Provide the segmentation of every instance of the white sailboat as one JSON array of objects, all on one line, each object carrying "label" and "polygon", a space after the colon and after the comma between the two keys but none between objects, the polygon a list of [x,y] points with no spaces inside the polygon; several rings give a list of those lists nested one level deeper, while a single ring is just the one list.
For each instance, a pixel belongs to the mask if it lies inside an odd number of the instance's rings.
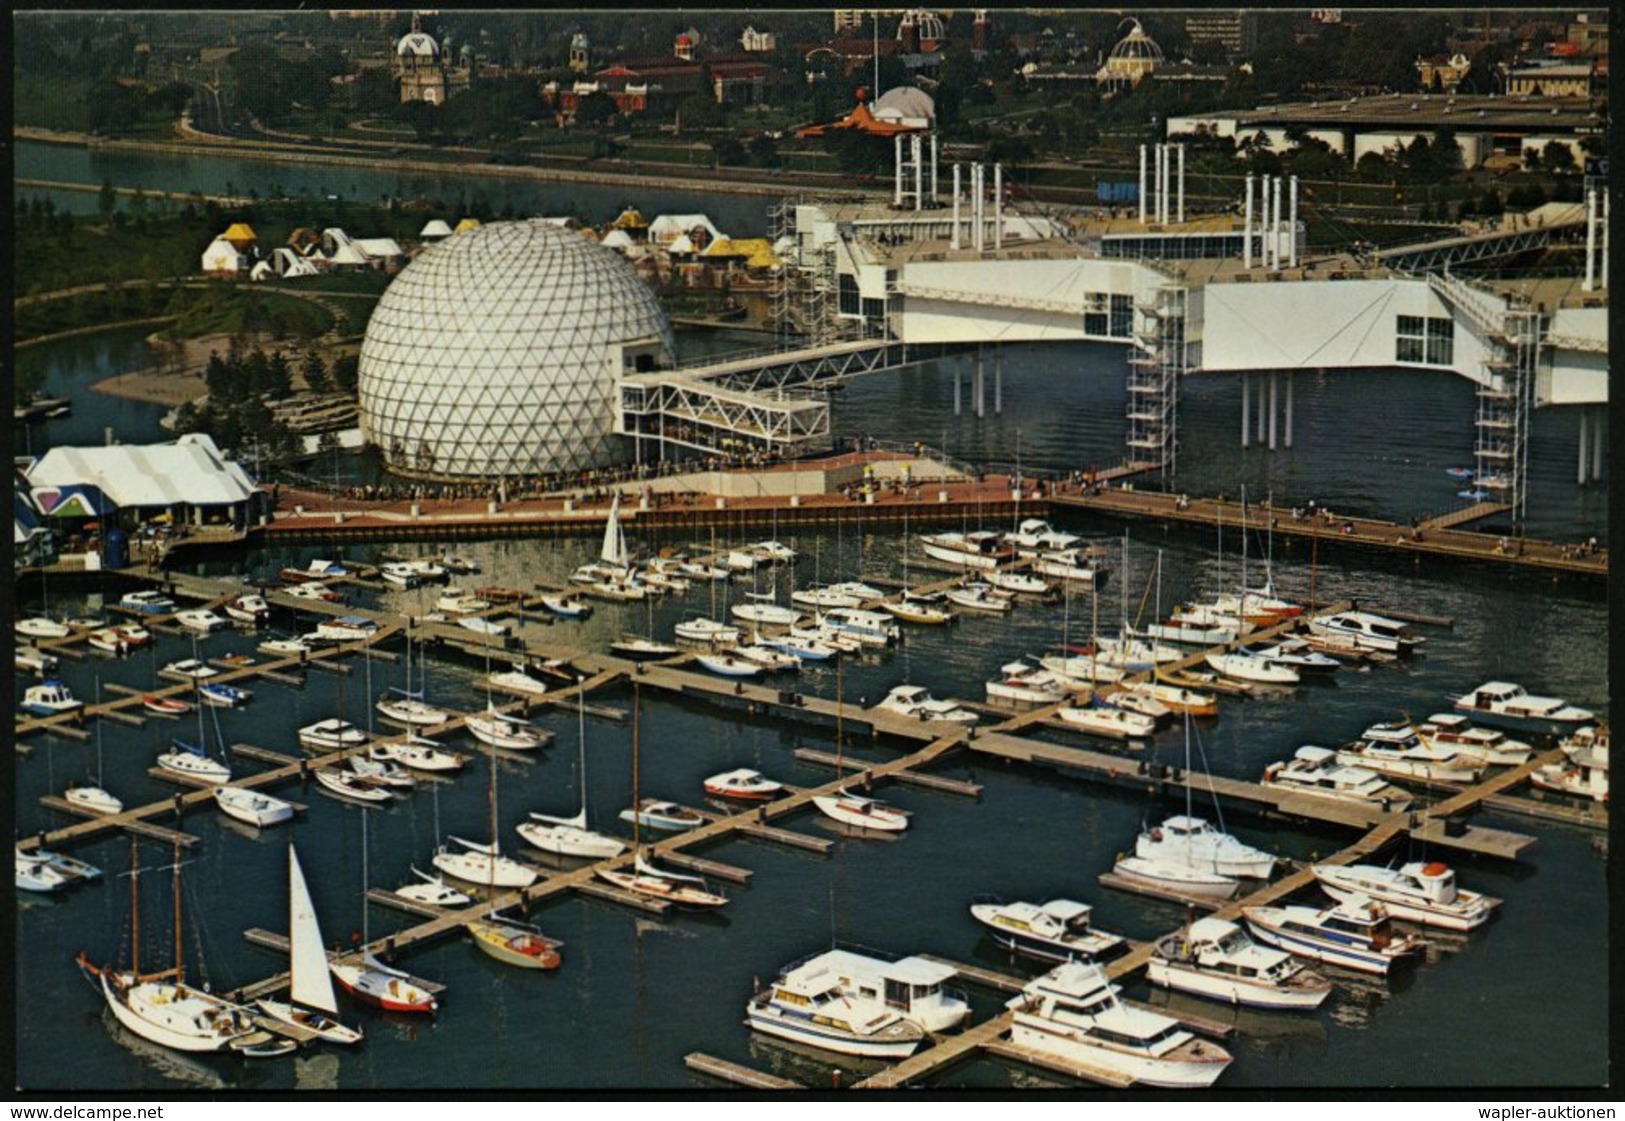
[{"label": "white sailboat", "polygon": [[260,998],[255,1004],[273,1019],[313,1032],[325,1042],[351,1046],[361,1041],[363,1033],[336,1021],[337,1005],[319,923],[295,849],[289,845],[289,903],[290,989],[288,1002]]},{"label": "white sailboat", "polygon": [[579,812],[571,818],[557,817],[531,812],[529,821],[517,825],[516,830],[525,842],[538,850],[562,855],[598,859],[619,856],[627,847],[621,841],[589,829],[587,817],[587,786],[585,764],[584,688],[578,678],[578,781],[580,785],[581,803]]},{"label": "white sailboat", "polygon": [[[96,732],[97,770],[94,782],[82,782],[68,787],[64,792],[64,799],[70,803],[92,812],[103,815],[119,814],[123,809],[123,802],[103,787],[102,719],[98,719]],[[99,707],[101,702],[100,681],[98,676],[96,680],[96,703]]]},{"label": "white sailboat", "polygon": [[[834,794],[815,796],[812,800],[816,808],[837,822],[855,828],[887,832],[901,832],[909,826],[908,813],[891,806],[883,801],[852,793],[839,784]],[[841,783],[843,770],[842,695],[841,663],[837,663],[837,706],[836,717],[837,783]]]}]

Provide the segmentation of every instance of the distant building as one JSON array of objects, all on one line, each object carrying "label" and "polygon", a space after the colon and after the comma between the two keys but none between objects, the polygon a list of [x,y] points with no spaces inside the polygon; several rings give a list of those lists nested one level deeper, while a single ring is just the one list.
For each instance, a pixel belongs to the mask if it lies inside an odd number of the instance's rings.
[{"label": "distant building", "polygon": [[740,37],[741,49],[747,52],[758,53],[773,52],[776,48],[776,35],[770,31],[760,31],[748,26],[742,33]]},{"label": "distant building", "polygon": [[202,253],[200,268],[203,273],[216,276],[234,277],[248,267],[248,257],[229,241],[222,237],[216,237]]},{"label": "distant building", "polygon": [[1130,32],[1113,47],[1107,58],[1096,74],[1097,83],[1112,90],[1135,87],[1165,61],[1159,45],[1144,32],[1138,21],[1130,19]]},{"label": "distant building", "polygon": [[1589,60],[1580,62],[1525,65],[1509,68],[1506,75],[1506,93],[1511,97],[1530,96],[1565,98],[1589,98],[1593,90],[1594,66]]},{"label": "distant building", "polygon": [[589,68],[589,59],[588,40],[583,33],[577,32],[572,37],[569,50],[569,68],[572,72],[581,73],[587,72]]},{"label": "distant building", "polygon": [[1447,57],[1441,55],[1418,59],[1415,64],[1418,72],[1420,88],[1423,92],[1435,92],[1454,93],[1470,70],[1472,62],[1463,54],[1457,53]]},{"label": "distant building", "polygon": [[26,470],[34,506],[47,517],[83,517],[89,515],[114,521],[127,530],[154,520],[180,525],[226,524],[244,526],[258,519],[268,506],[267,495],[258,490],[241,465],[225,458],[208,434],[192,433],[165,444],[53,448]]},{"label": "distant building", "polygon": [[400,102],[420,102],[438,105],[443,104],[449,95],[459,89],[466,89],[469,81],[468,66],[452,66],[450,49],[445,49],[429,34],[421,30],[417,18],[414,14],[411,31],[396,44],[391,63],[393,79],[398,83]]}]

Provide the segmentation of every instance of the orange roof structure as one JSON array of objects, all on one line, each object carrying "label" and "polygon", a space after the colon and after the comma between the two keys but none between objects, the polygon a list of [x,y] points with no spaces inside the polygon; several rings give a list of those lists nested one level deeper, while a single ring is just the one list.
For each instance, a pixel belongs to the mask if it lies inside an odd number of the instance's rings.
[{"label": "orange roof structure", "polygon": [[798,130],[796,134],[798,138],[815,138],[824,136],[829,129],[856,129],[869,135],[881,137],[889,137],[899,134],[929,131],[920,127],[877,120],[866,103],[860,101],[848,115],[840,121],[827,125],[816,125]]}]

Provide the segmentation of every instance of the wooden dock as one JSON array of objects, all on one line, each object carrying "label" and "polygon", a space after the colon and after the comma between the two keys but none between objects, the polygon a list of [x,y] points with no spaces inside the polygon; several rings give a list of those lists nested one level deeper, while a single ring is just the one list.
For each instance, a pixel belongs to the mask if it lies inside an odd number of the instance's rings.
[{"label": "wooden dock", "polygon": [[808,1088],[799,1083],[699,1052],[692,1052],[684,1057],[684,1065],[690,1069],[724,1082],[751,1089],[764,1090],[804,1090]]}]

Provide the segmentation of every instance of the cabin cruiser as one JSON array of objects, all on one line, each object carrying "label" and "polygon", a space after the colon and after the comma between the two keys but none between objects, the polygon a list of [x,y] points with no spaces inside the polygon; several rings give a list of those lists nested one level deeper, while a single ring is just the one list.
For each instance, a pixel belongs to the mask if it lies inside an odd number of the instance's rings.
[{"label": "cabin cruiser", "polygon": [[1091,928],[1092,905],[1067,899],[1058,899],[1039,904],[1021,901],[1005,903],[996,898],[974,900],[970,909],[973,918],[984,926],[997,943],[1023,955],[1054,961],[1103,959],[1122,950],[1126,945],[1124,937]]},{"label": "cabin cruiser", "polygon": [[1023,520],[1015,530],[1004,533],[1001,539],[1003,543],[1016,549],[1019,555],[1031,556],[1041,552],[1053,552],[1073,548],[1082,540],[1080,536],[1056,530],[1048,522],[1041,519],[1032,518]]},{"label": "cabin cruiser", "polygon": [[924,1039],[924,1030],[880,999],[848,995],[839,976],[826,964],[815,960],[787,967],[772,984],[756,992],[746,1006],[748,1027],[765,1034],[842,1054],[882,1058],[902,1058],[913,1053]]},{"label": "cabin cruiser", "polygon": [[973,724],[979,719],[977,714],[961,707],[953,702],[933,698],[928,690],[921,686],[909,685],[900,685],[893,688],[876,707],[920,720],[942,720],[963,724]]},{"label": "cabin cruiser", "polygon": [[190,658],[167,664],[162,671],[165,675],[200,680],[218,675],[219,670],[198,659]]},{"label": "cabin cruiser", "polygon": [[1413,861],[1396,868],[1362,864],[1347,865],[1313,864],[1310,869],[1323,889],[1336,900],[1347,900],[1363,896],[1383,904],[1395,918],[1453,930],[1471,930],[1488,922],[1501,899],[1458,888],[1454,871],[1442,862]]},{"label": "cabin cruiser", "polygon": [[1465,717],[1451,713],[1435,713],[1414,728],[1423,741],[1453,750],[1460,756],[1477,760],[1485,765],[1517,766],[1527,762],[1534,749],[1529,743],[1509,738],[1500,730],[1475,726]]},{"label": "cabin cruiser", "polygon": [[318,581],[300,584],[282,589],[282,593],[291,597],[331,603],[345,603],[343,595],[323,582]]},{"label": "cabin cruiser", "polygon": [[918,539],[921,548],[927,556],[957,566],[992,570],[1005,565],[1017,559],[1016,549],[1000,543],[999,535],[990,531],[975,531],[967,533],[949,532],[921,535]]},{"label": "cabin cruiser", "polygon": [[323,750],[346,749],[365,745],[370,739],[367,733],[346,720],[334,717],[325,719],[299,729],[297,736],[299,743],[304,747]]},{"label": "cabin cruiser", "polygon": [[1371,771],[1337,762],[1337,752],[1315,745],[1305,745],[1298,748],[1291,760],[1268,764],[1261,779],[1261,784],[1312,796],[1336,798],[1343,801],[1381,806],[1386,811],[1402,812],[1408,809],[1412,800],[1410,796]]},{"label": "cabin cruiser", "polygon": [[1028,983],[1006,1006],[1013,1012],[1010,1042],[1094,1068],[1105,1068],[1128,1083],[1173,1088],[1201,1088],[1213,1085],[1232,1060],[1231,1054],[1217,1044],[1199,1039],[1175,1020],[1147,1010],[1125,1006],[1118,997],[1119,987],[1109,982],[1099,964],[1071,961]]},{"label": "cabin cruiser", "polygon": [[787,968],[791,971],[804,968],[814,972],[821,968],[833,973],[847,999],[878,1001],[901,1014],[904,1019],[933,1034],[949,1031],[961,1025],[969,1016],[969,1005],[962,995],[943,987],[957,974],[955,968],[918,956],[889,960],[837,947],[815,955]]},{"label": "cabin cruiser", "polygon": [[1239,652],[1229,653],[1207,654],[1204,660],[1209,667],[1223,676],[1257,684],[1290,685],[1300,682],[1300,675],[1296,669],[1261,657]]},{"label": "cabin cruiser", "polygon": [[84,708],[84,702],[75,697],[66,684],[54,679],[27,688],[19,708],[33,716],[48,717],[77,712]]},{"label": "cabin cruiser", "polygon": [[1561,742],[1567,757],[1564,761],[1539,767],[1530,776],[1531,782],[1537,786],[1561,793],[1590,798],[1601,803],[1609,800],[1609,732],[1603,728],[1581,728]]},{"label": "cabin cruiser", "polygon": [[120,598],[119,605],[123,609],[141,614],[166,615],[174,612],[177,606],[174,600],[156,590],[129,592]]},{"label": "cabin cruiser", "polygon": [[319,622],[314,631],[315,637],[337,642],[362,641],[369,640],[379,632],[379,624],[372,619],[360,616],[341,616]]},{"label": "cabin cruiser", "polygon": [[1297,955],[1361,972],[1385,975],[1398,963],[1420,950],[1421,942],[1409,935],[1393,933],[1388,909],[1364,895],[1352,894],[1331,907],[1322,909],[1299,905],[1243,907],[1243,915],[1250,930],[1259,940]]},{"label": "cabin cruiser", "polygon": [[986,572],[985,578],[990,585],[1003,592],[1033,596],[1046,596],[1053,590],[1052,586],[1040,576],[1032,574],[999,569]]},{"label": "cabin cruiser", "polygon": [[178,612],[174,617],[174,622],[185,629],[202,634],[206,634],[229,627],[229,619],[207,608],[199,608]]},{"label": "cabin cruiser", "polygon": [[1274,872],[1276,857],[1246,844],[1230,834],[1220,831],[1204,819],[1188,815],[1175,815],[1166,819],[1159,825],[1139,834],[1136,843],[1136,856],[1181,862],[1222,875],[1266,879]]},{"label": "cabin cruiser", "polygon": [[456,908],[470,905],[474,901],[471,897],[446,883],[442,877],[428,874],[412,866],[411,871],[416,881],[397,888],[395,894],[407,900],[443,908]]},{"label": "cabin cruiser", "polygon": [[244,594],[234,598],[223,605],[222,610],[228,618],[237,622],[253,625],[261,625],[269,619],[270,607],[267,601],[259,594]]},{"label": "cabin cruiser", "polygon": [[706,793],[715,797],[728,798],[749,801],[767,801],[778,797],[784,790],[783,784],[765,777],[757,770],[741,768],[717,774],[704,780],[703,787]]},{"label": "cabin cruiser", "polygon": [[1205,917],[1158,941],[1145,969],[1150,983],[1233,1005],[1282,1010],[1314,1010],[1331,992],[1331,983],[1296,960],[1289,952],[1256,944],[1241,925],[1213,917]]},{"label": "cabin cruiser", "polygon": [[1556,736],[1564,735],[1596,720],[1594,713],[1558,698],[1530,695],[1521,685],[1500,681],[1491,681],[1466,694],[1452,699],[1457,710],[1470,716],[1479,723],[1537,735]]},{"label": "cabin cruiser", "polygon": [[1371,613],[1359,611],[1347,611],[1311,618],[1309,625],[1311,631],[1318,634],[1346,636],[1363,649],[1397,655],[1411,654],[1425,640],[1401,622]]},{"label": "cabin cruiser", "polygon": [[842,636],[848,636],[866,646],[887,646],[897,641],[901,633],[898,624],[886,614],[855,608],[836,608],[823,614],[820,626]]},{"label": "cabin cruiser", "polygon": [[1006,707],[1035,708],[1058,703],[1066,698],[1066,691],[1052,672],[1018,660],[1000,666],[1001,676],[987,681],[986,690],[989,703]]},{"label": "cabin cruiser", "polygon": [[1013,593],[995,588],[992,584],[981,581],[969,581],[948,589],[944,594],[949,603],[966,610],[995,614],[1009,614],[1014,608]]},{"label": "cabin cruiser", "polygon": [[1426,782],[1432,781],[1466,783],[1477,781],[1483,770],[1483,763],[1460,755],[1451,748],[1422,740],[1411,726],[1403,723],[1391,724],[1379,723],[1367,728],[1360,738],[1337,750],[1337,761],[1348,766],[1361,767],[1387,776]]}]

